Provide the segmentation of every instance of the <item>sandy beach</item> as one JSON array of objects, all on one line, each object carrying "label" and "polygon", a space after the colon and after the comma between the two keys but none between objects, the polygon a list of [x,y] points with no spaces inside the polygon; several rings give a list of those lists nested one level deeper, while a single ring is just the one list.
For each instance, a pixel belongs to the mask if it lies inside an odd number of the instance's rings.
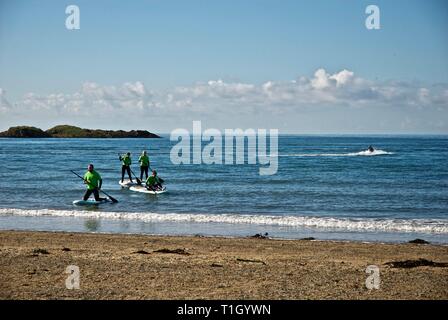
[{"label": "sandy beach", "polygon": [[[341,242],[298,240],[278,240],[251,238],[225,238],[134,235],[1,231],[0,236],[0,299],[7,299],[448,299],[448,266],[436,264],[448,262],[448,247],[432,245]],[[64,282],[68,276],[65,272],[68,265],[77,265],[80,271],[80,289],[67,289]],[[380,289],[366,289],[366,268],[370,265],[378,265],[380,272]],[[411,268],[393,267],[387,262],[425,259],[437,263],[432,266],[420,266]]]}]

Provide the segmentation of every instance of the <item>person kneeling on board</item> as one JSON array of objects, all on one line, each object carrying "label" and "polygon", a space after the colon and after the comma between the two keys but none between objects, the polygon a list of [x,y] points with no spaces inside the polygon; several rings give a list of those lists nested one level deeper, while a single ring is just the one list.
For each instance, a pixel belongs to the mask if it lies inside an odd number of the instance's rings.
[{"label": "person kneeling on board", "polygon": [[132,177],[131,174],[130,166],[132,163],[131,159],[131,155],[128,151],[128,153],[122,156],[122,155],[119,156],[119,160],[122,161],[122,175],[121,182],[125,181],[124,180],[125,171],[126,173],[127,171],[129,178],[130,182],[133,183]]},{"label": "person kneeling on board", "polygon": [[164,181],[163,179],[157,176],[157,173],[154,169],[152,172],[152,176],[148,177],[148,178],[146,181],[146,188],[153,191],[162,190],[163,188],[162,184]]},{"label": "person kneeling on board", "polygon": [[140,180],[144,179],[143,178],[143,174],[145,173],[145,178],[148,179],[148,171],[150,164],[149,158],[146,151],[143,151],[141,155],[138,160],[140,164]]},{"label": "person kneeling on board", "polygon": [[98,201],[106,200],[106,198],[100,198],[99,193],[100,188],[101,190],[102,184],[102,179],[100,175],[97,171],[94,170],[94,168],[93,164],[89,164],[88,166],[88,170],[84,175],[84,182],[87,186],[87,189],[84,196],[83,200],[86,202],[93,192],[95,200]]}]

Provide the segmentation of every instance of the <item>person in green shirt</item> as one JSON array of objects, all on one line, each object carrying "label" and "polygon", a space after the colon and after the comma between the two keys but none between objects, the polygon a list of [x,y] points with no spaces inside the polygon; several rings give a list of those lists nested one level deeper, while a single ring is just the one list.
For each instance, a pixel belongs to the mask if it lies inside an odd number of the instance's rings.
[{"label": "person in green shirt", "polygon": [[124,180],[125,171],[126,173],[127,171],[129,178],[130,182],[133,183],[133,182],[130,169],[130,165],[132,164],[131,155],[129,152],[127,154],[119,156],[119,160],[122,161],[122,175],[121,182],[125,181]]},{"label": "person in green shirt", "polygon": [[96,201],[107,200],[104,198],[100,198],[99,193],[100,188],[101,190],[102,184],[102,179],[100,175],[97,171],[94,170],[94,168],[93,164],[89,164],[88,166],[88,170],[84,175],[84,183],[86,184],[87,188],[83,200],[86,202],[93,192]]},{"label": "person in green shirt", "polygon": [[148,177],[146,181],[146,188],[153,191],[162,190],[163,188],[162,184],[164,181],[163,179],[157,176],[157,174],[156,170],[153,170],[152,172],[152,176]]},{"label": "person in green shirt", "polygon": [[150,164],[149,158],[146,151],[143,151],[138,160],[140,164],[140,180],[144,179],[143,178],[143,173],[145,173],[145,178],[148,179],[148,171]]}]

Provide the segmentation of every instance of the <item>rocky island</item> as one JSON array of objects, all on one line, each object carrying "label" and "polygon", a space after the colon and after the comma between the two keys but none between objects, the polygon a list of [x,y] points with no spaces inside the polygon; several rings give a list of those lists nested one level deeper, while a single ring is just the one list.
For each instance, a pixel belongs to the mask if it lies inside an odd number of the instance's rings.
[{"label": "rocky island", "polygon": [[85,129],[74,126],[66,125],[59,125],[45,131],[42,130],[42,129],[30,126],[21,126],[11,127],[6,131],[0,133],[0,137],[9,138],[160,138],[160,136],[145,130],[133,130],[129,131],[117,130]]}]

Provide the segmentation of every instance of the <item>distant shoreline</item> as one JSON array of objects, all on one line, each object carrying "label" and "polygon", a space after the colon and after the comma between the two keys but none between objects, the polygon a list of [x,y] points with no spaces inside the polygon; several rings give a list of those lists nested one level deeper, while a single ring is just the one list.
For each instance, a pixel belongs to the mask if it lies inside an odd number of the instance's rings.
[{"label": "distant shoreline", "polygon": [[86,129],[68,125],[59,125],[45,131],[39,128],[30,126],[21,126],[11,127],[7,130],[3,132],[0,132],[0,138],[162,138],[158,135],[145,130],[130,130],[132,131],[117,130]]}]

